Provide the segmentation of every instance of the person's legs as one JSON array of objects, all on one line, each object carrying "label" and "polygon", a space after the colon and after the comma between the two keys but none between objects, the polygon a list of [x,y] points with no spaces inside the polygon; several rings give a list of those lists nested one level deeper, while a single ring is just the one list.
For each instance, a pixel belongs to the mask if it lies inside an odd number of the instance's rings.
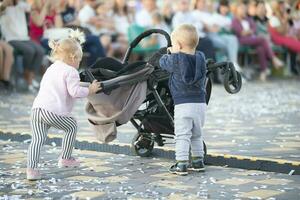
[{"label": "person's legs", "polygon": [[300,71],[297,67],[297,53],[290,51],[289,52],[290,56],[290,60],[291,72],[295,74],[296,75],[300,75]]},{"label": "person's legs", "polygon": [[88,60],[88,64],[89,66],[93,64],[98,58],[105,57],[105,52],[103,47],[101,43],[100,42],[99,37],[98,37],[94,35],[87,35],[86,37],[86,41],[83,46],[83,50],[88,52],[89,54],[90,52],[90,56]]},{"label": "person's legs", "polygon": [[41,148],[44,143],[46,140],[47,136],[47,132],[50,127],[50,126],[45,123],[42,118],[41,113],[41,109],[34,109],[32,112],[31,118],[32,136],[32,140],[28,150],[28,160],[27,167],[33,169],[37,168],[38,166],[40,155]]},{"label": "person's legs", "polygon": [[192,115],[193,117],[193,124],[191,142],[191,149],[192,157],[196,157],[201,158],[203,159],[204,155],[203,144],[203,128],[205,120],[205,115],[206,105],[205,103],[197,104],[191,104],[194,108],[190,110],[192,110],[194,111]]},{"label": "person's legs", "polygon": [[269,27],[269,32],[271,36],[272,41],[277,45],[281,45],[285,47],[294,52],[300,53],[300,40],[295,39],[295,38],[284,36],[280,34],[273,28]]},{"label": "person's legs", "polygon": [[203,52],[206,58],[207,59],[211,59],[215,60],[215,52],[212,41],[207,37],[203,37],[205,38],[200,38],[199,41],[198,45],[196,49],[199,51]]},{"label": "person's legs", "polygon": [[216,33],[209,33],[208,36],[212,42],[214,47],[215,48],[219,49],[223,51],[228,55],[227,49],[226,45],[227,47],[227,41],[222,37]]},{"label": "person's legs", "polygon": [[259,59],[260,67],[261,71],[263,71],[267,68],[268,64],[268,58],[266,54],[267,54],[266,52],[267,50],[265,49],[264,42],[265,41],[264,38],[260,37],[253,37],[251,38],[246,38],[241,40],[241,43],[244,45],[248,45],[253,47],[256,48],[258,57]]},{"label": "person's legs", "polygon": [[189,160],[189,156],[190,142],[192,134],[193,122],[192,118],[187,115],[189,115],[186,109],[186,104],[182,104],[178,105],[175,105],[174,115],[175,135],[175,146],[176,160],[179,161],[187,161]]},{"label": "person's legs", "polygon": [[61,154],[62,159],[70,159],[72,154],[73,148],[75,144],[75,142],[77,131],[77,123],[75,119],[70,117],[62,117],[63,122],[64,120],[65,134],[62,143],[62,156]]},{"label": "person's legs", "polygon": [[50,49],[48,42],[49,44],[49,39],[43,38],[40,40],[41,45],[44,49],[46,52],[47,53],[49,53],[51,51],[51,47]]},{"label": "person's legs", "polygon": [[293,38],[289,37],[283,37],[282,40],[283,47],[284,46],[292,51],[297,52],[299,55],[300,51],[300,40],[297,40]]},{"label": "person's legs", "polygon": [[100,34],[100,39],[101,43],[105,50],[108,57],[112,57],[114,52],[113,53],[112,43],[112,39],[111,35],[105,34],[101,35]]},{"label": "person's legs", "polygon": [[265,50],[266,55],[269,60],[272,60],[275,55],[271,47],[267,41],[266,39],[262,38],[261,44]]},{"label": "person's legs", "polygon": [[1,64],[2,67],[2,62],[3,64],[3,70],[1,70],[1,80],[8,81],[9,83],[11,71],[14,60],[13,51],[13,49],[8,43],[0,41],[0,49],[4,50],[3,51],[3,62],[2,61]]},{"label": "person's legs", "polygon": [[21,52],[21,53],[23,57],[24,73],[24,77],[29,86],[30,85],[32,84],[32,80],[34,76],[33,68],[32,65],[33,61],[35,58],[35,51],[34,47],[33,47],[26,42],[28,41],[12,41],[8,42],[13,46],[13,48]]},{"label": "person's legs", "polygon": [[175,149],[176,163],[170,167],[169,171],[173,174],[183,175],[187,175],[188,174],[189,158],[190,140],[192,135],[193,121],[192,117],[189,116],[189,111],[186,110],[187,106],[187,104],[181,104],[179,105],[175,105],[174,114],[174,122],[175,128],[174,126],[175,136]]},{"label": "person's legs", "polygon": [[225,45],[227,50],[229,62],[230,61],[234,63],[238,63],[238,54],[239,42],[236,36],[234,35],[226,34],[220,35],[221,38],[226,41],[226,45]]},{"label": "person's legs", "polygon": [[72,152],[75,142],[77,130],[77,123],[74,118],[65,116],[60,116],[48,111],[42,110],[42,117],[45,122],[50,125],[58,129],[65,131],[65,135],[62,142],[62,151],[61,158],[64,159],[70,159],[72,154]]},{"label": "person's legs", "polygon": [[[213,46],[213,43],[209,37],[205,37],[203,38],[199,38],[199,42],[197,46],[196,50],[200,51],[204,53],[206,59],[213,59],[215,61],[216,59],[215,50]],[[218,70],[214,70],[213,73],[212,77],[214,82],[217,83],[221,83],[219,76],[219,74]]]},{"label": "person's legs", "polygon": [[[274,53],[266,39],[262,37],[253,37],[249,39],[242,40],[242,44],[244,44],[256,47],[256,49],[259,49],[259,52],[263,52],[264,58],[262,61],[263,56],[258,54],[260,61],[261,64],[268,62],[268,60],[272,61],[272,63],[276,68],[284,66],[281,60],[276,57]],[[261,69],[266,69],[267,63],[266,65],[264,64],[264,66],[261,65]]]},{"label": "person's legs", "polygon": [[269,60],[271,60],[274,67],[277,68],[281,67],[283,66],[283,62],[276,56],[271,47],[269,42],[264,38],[263,39],[262,44],[264,48],[265,52],[265,54]]},{"label": "person's legs", "polygon": [[259,45],[260,46],[256,46],[256,49],[259,60],[260,67],[260,71],[263,72],[267,69],[268,66],[268,62],[266,52],[263,46]]},{"label": "person's legs", "polygon": [[35,53],[34,58],[32,61],[32,69],[35,71],[39,70],[41,68],[44,55],[45,55],[45,51],[41,45],[35,42],[31,41],[27,41],[29,45],[31,45],[34,49]]}]

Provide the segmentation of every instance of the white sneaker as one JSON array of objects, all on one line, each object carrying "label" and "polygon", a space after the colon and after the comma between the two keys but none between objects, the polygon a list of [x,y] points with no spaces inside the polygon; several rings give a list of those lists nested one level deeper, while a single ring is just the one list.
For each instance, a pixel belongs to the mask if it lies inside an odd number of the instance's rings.
[{"label": "white sneaker", "polygon": [[34,93],[34,94],[38,92],[38,90],[31,84],[32,85],[28,85],[28,90],[30,93]]},{"label": "white sneaker", "polygon": [[40,86],[39,82],[34,79],[32,81],[32,86],[38,89]]},{"label": "white sneaker", "polygon": [[26,172],[27,174],[27,179],[31,181],[38,180],[42,179],[41,178],[41,175],[39,171],[40,170],[29,168],[28,167]]},{"label": "white sneaker", "polygon": [[272,62],[276,70],[277,69],[282,68],[284,65],[283,60],[282,62],[279,58],[275,57],[272,59]]}]

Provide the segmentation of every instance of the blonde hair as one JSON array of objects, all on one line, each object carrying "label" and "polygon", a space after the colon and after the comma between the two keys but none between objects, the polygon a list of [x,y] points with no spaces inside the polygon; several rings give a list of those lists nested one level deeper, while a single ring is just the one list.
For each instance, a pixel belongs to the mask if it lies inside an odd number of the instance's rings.
[{"label": "blonde hair", "polygon": [[52,50],[50,56],[52,60],[71,61],[69,60],[73,61],[76,59],[81,60],[82,58],[82,54],[83,54],[81,45],[85,42],[85,37],[83,33],[78,30],[73,31],[75,30],[70,29],[69,32],[69,37],[64,39],[56,40],[50,40],[49,42],[49,46]]},{"label": "blonde hair", "polygon": [[190,24],[183,24],[178,26],[177,26],[173,31],[171,35],[172,40],[177,40],[181,45],[194,49],[197,47],[199,39],[199,37],[196,29],[195,26],[194,26]]}]

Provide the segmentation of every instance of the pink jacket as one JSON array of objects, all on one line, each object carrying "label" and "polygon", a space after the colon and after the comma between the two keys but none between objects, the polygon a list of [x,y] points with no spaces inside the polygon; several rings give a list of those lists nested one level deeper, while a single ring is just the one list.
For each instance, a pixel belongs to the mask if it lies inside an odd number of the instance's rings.
[{"label": "pink jacket", "polygon": [[68,65],[61,61],[57,61],[51,65],[47,70],[42,79],[39,92],[33,103],[32,109],[37,108],[41,108],[54,113],[58,115],[69,116],[71,115],[71,113],[75,99],[80,98],[87,97],[89,92],[88,88],[79,86],[80,80],[78,71],[73,67]]}]

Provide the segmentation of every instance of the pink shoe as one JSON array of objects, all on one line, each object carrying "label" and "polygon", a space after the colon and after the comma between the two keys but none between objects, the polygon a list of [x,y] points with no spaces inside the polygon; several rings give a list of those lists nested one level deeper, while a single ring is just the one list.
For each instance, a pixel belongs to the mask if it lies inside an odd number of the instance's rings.
[{"label": "pink shoe", "polygon": [[41,175],[39,171],[40,170],[29,168],[27,168],[27,179],[29,180],[33,180],[31,181],[35,180],[39,180],[41,179]]},{"label": "pink shoe", "polygon": [[75,158],[72,157],[68,159],[64,159],[60,158],[58,162],[58,166],[61,167],[78,167],[80,166],[80,162],[75,159]]}]

